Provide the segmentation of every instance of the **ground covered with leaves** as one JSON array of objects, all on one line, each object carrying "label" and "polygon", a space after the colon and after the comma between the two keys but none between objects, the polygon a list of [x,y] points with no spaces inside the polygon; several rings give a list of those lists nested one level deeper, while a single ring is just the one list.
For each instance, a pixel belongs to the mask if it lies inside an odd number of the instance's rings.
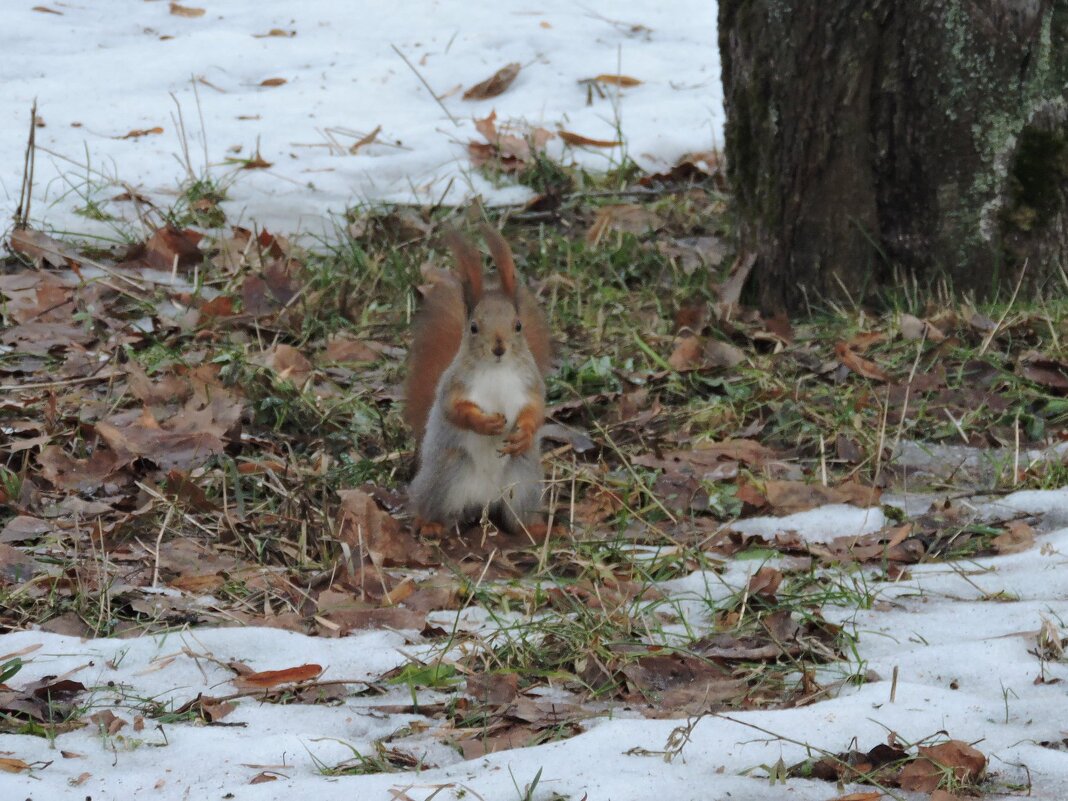
[{"label": "ground covered with leaves", "polygon": [[[521,176],[540,196],[522,210],[396,208],[350,215],[330,242],[296,242],[278,234],[206,222],[210,193],[151,218],[142,240],[91,246],[20,228],[10,233],[0,281],[0,630],[128,638],[205,626],[257,625],[337,639],[374,629],[408,633],[411,658],[352,690],[311,663],[264,671],[228,662],[237,693],[162,703],[122,701],[135,720],[220,724],[240,698],[329,705],[351,696],[385,697],[378,711],[415,711],[448,732],[442,740],[464,758],[572,737],[598,716],[678,717],[805,706],[872,679],[857,652],[856,610],[872,608],[878,587],[908,578],[910,566],[1018,553],[1032,547],[1042,519],[1030,513],[978,514],[978,499],[1068,484],[1064,445],[1068,406],[1064,285],[1024,299],[1010,292],[979,306],[943,287],[903,283],[874,306],[831,307],[815,296],[803,317],[769,316],[747,306],[743,288],[752,261],[731,252],[731,223],[715,164],[685,162],[669,174],[650,176],[626,169],[593,180],[526,153]],[[552,324],[556,348],[545,435],[549,539],[507,536],[486,525],[435,542],[414,537],[404,506],[414,459],[399,396],[409,325],[423,286],[450,265],[440,235],[449,228],[472,229],[485,220],[502,228]],[[768,770],[772,778],[799,775],[913,790],[979,790],[986,761],[973,747],[944,736],[928,742],[854,749]],[[126,722],[83,701],[87,687],[67,677],[20,686],[17,675],[29,655],[0,649],[0,732],[51,736],[88,724],[114,736]],[[802,514],[830,503],[869,509],[863,525],[805,537],[788,527],[747,529],[747,518]],[[425,767],[398,733],[328,769],[334,773],[376,773]],[[693,575],[720,576],[718,589],[682,593]],[[1062,639],[1053,625],[1041,659],[1063,660]]]}]

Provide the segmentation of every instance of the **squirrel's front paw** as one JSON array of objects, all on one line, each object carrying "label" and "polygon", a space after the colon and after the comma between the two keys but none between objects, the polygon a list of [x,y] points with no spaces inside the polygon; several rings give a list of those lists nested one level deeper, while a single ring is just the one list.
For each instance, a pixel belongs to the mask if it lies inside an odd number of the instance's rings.
[{"label": "squirrel's front paw", "polygon": [[493,414],[485,414],[473,421],[473,429],[480,434],[490,436],[496,436],[502,434],[507,423],[505,416],[499,413]]},{"label": "squirrel's front paw", "polygon": [[533,443],[533,434],[525,428],[518,428],[507,436],[504,443],[499,452],[503,455],[519,455],[529,450]]}]

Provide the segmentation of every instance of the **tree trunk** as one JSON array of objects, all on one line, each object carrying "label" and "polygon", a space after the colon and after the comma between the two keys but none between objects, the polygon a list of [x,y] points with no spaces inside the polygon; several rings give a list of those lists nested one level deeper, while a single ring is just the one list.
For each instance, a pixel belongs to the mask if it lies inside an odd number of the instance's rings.
[{"label": "tree trunk", "polygon": [[1026,261],[1028,284],[1062,278],[1068,259],[1068,0],[719,0],[719,33],[727,116],[725,143],[728,175],[736,196],[741,248],[758,256],[753,276],[762,307],[791,310],[830,298],[862,300],[903,276],[915,276],[924,287],[946,279],[954,289],[985,295],[1003,283],[1012,288]]}]

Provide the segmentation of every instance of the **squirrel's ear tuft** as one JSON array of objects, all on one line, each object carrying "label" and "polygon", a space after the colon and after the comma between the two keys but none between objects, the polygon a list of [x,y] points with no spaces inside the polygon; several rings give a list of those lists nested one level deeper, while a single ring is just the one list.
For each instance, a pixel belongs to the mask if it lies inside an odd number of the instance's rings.
[{"label": "squirrel's ear tuft", "polygon": [[472,244],[458,232],[454,230],[448,230],[444,235],[445,242],[454,255],[460,274],[465,306],[469,316],[480,301],[482,296],[482,269],[481,256]]},{"label": "squirrel's ear tuft", "polygon": [[517,302],[517,278],[513,255],[507,243],[498,231],[485,224],[482,230],[492,257],[497,267],[503,292],[515,303]]}]

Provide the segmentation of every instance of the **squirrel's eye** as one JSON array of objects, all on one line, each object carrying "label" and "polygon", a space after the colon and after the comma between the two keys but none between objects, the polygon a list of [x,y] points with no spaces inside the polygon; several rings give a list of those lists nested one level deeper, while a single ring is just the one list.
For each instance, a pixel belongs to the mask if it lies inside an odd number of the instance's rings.
[{"label": "squirrel's eye", "polygon": [[472,321],[470,325],[470,332],[473,334],[477,334],[479,331],[479,327],[477,322]]},{"label": "squirrel's eye", "polygon": [[515,324],[515,331],[518,332],[522,331],[522,325],[521,321],[517,320]]}]

